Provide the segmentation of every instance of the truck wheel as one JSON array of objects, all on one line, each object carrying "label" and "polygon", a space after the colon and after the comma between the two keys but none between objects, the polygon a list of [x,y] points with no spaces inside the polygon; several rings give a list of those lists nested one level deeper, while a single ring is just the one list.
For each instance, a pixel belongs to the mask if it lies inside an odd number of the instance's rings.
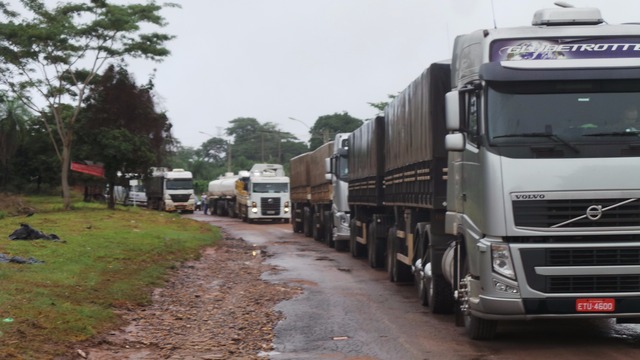
[{"label": "truck wheel", "polygon": [[323,241],[322,225],[320,221],[320,214],[318,213],[314,213],[312,217],[312,238],[316,241]]},{"label": "truck wheel", "polygon": [[402,263],[397,260],[396,251],[397,240],[396,239],[396,228],[392,226],[389,230],[387,241],[387,270],[389,278],[391,282],[406,282],[410,280],[412,275],[410,269],[407,265]]},{"label": "truck wheel", "polygon": [[230,206],[228,210],[229,216],[231,218],[235,218],[236,216],[233,206]]},{"label": "truck wheel", "polygon": [[438,314],[451,314],[455,306],[451,286],[444,277],[442,274],[433,274],[433,272],[431,277],[425,277],[423,281],[425,284],[427,292],[427,297],[426,302],[427,302],[431,313]]},{"label": "truck wheel", "polygon": [[[391,282],[395,282],[396,280],[395,270],[396,264],[396,260],[395,231],[396,233],[395,226],[389,229],[387,241],[387,253],[386,266],[388,277]],[[375,246],[372,247],[375,248]]]},{"label": "truck wheel", "polygon": [[[333,223],[331,217],[331,211],[323,211],[324,222],[321,222],[321,227],[323,239],[324,243],[331,248],[335,248],[336,244],[333,240]],[[336,250],[340,250],[337,247]]]},{"label": "truck wheel", "polygon": [[298,220],[294,212],[291,217],[292,231],[295,233],[299,233],[303,232],[303,224],[300,222],[296,220]]},{"label": "truck wheel", "polygon": [[497,329],[497,321],[479,318],[471,314],[469,307],[469,298],[470,294],[469,285],[472,276],[469,270],[468,260],[466,260],[462,273],[466,275],[460,280],[460,291],[459,310],[462,314],[464,320],[464,324],[468,337],[474,340],[491,340],[495,337]]},{"label": "truck wheel", "polygon": [[356,245],[357,243],[356,239],[357,235],[356,230],[357,232],[356,225],[356,221],[355,219],[351,219],[349,229],[350,229],[349,238],[349,246],[352,257],[357,258],[358,256]]},{"label": "truck wheel", "polygon": [[312,216],[310,208],[306,207],[305,207],[303,211],[303,231],[305,236],[308,237],[312,237],[313,233],[312,232],[313,228],[312,219],[313,221]]},{"label": "truck wheel", "polygon": [[375,222],[372,222],[368,225],[367,240],[368,259],[370,267],[375,268],[380,268],[384,267],[385,263],[385,243],[378,236],[377,226]]}]

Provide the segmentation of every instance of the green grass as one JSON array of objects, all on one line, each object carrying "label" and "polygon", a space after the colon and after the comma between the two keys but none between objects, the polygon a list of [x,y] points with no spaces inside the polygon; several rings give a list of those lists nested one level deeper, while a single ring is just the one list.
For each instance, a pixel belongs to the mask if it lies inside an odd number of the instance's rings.
[{"label": "green grass", "polygon": [[[120,207],[109,211],[104,204],[73,202],[73,210],[62,212],[62,200],[58,197],[30,197],[24,199],[36,212],[33,217],[15,216],[0,216],[0,253],[8,256],[31,257],[45,262],[41,264],[0,263],[0,353],[7,358],[48,358],[63,355],[70,343],[84,340],[119,325],[119,319],[114,312],[117,308],[149,304],[152,288],[161,286],[171,270],[184,261],[198,258],[203,247],[213,245],[221,237],[218,229],[204,223],[178,217],[179,215],[128,207]],[[64,242],[41,240],[9,240],[7,236],[19,227],[21,223],[27,223],[32,227],[47,234],[57,234]]]}]

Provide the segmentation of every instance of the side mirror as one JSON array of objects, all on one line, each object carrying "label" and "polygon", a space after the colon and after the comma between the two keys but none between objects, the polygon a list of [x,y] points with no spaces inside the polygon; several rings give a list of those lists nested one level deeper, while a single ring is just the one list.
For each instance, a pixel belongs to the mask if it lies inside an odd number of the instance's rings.
[{"label": "side mirror", "polygon": [[460,100],[458,91],[451,91],[445,95],[446,129],[450,131],[455,131],[460,130]]},{"label": "side mirror", "polygon": [[325,173],[327,174],[331,174],[332,171],[331,166],[331,158],[326,158],[324,159]]},{"label": "side mirror", "polygon": [[465,137],[463,133],[454,133],[450,134],[447,134],[445,138],[445,149],[448,151],[452,151],[459,152],[465,150]]}]

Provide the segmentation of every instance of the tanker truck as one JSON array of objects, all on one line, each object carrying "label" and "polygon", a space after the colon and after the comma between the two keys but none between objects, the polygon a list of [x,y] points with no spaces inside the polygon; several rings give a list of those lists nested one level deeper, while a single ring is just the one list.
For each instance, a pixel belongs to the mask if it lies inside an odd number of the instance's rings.
[{"label": "tanker truck", "polygon": [[217,179],[212,181],[208,184],[208,190],[207,197],[208,207],[211,214],[222,216],[236,217],[237,211],[236,209],[237,205],[236,181],[242,177],[247,177],[249,173],[246,171],[240,171],[239,173],[234,175],[232,172],[228,172],[221,176]]},{"label": "tanker truck", "polygon": [[640,142],[639,131],[624,126],[616,121],[623,109],[640,102],[640,24],[606,24],[597,8],[555,8],[536,11],[530,27],[485,29],[456,37],[451,60],[433,63],[386,107],[383,116],[353,132],[349,139],[349,201],[355,236],[364,239],[376,266],[383,256],[389,279],[395,282],[415,281],[421,302],[435,313],[455,313],[456,324],[464,327],[470,339],[492,339],[498,332],[498,321],[544,319],[616,319],[619,324],[640,321],[640,262],[640,184]]}]

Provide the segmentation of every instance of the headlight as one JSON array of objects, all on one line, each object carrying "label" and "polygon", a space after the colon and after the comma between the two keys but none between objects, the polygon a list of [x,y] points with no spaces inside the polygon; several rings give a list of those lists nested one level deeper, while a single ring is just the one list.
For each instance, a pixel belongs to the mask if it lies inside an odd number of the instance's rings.
[{"label": "headlight", "polygon": [[512,260],[510,253],[509,246],[506,244],[491,244],[492,270],[508,278],[515,280],[516,278]]},{"label": "headlight", "polygon": [[252,214],[253,213],[257,213],[258,211],[258,209],[254,207],[252,208],[251,209]]}]

